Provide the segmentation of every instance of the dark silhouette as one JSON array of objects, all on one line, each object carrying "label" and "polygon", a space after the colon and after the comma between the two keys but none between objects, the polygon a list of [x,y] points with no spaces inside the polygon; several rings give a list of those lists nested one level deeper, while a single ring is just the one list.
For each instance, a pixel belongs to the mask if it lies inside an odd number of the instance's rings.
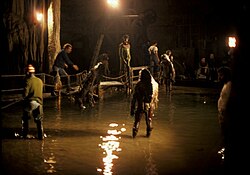
[{"label": "dark silhouette", "polygon": [[132,136],[135,138],[138,132],[141,119],[143,116],[144,114],[145,118],[147,127],[146,133],[147,131],[147,137],[149,137],[151,133],[152,127],[152,118],[150,110],[150,105],[152,98],[153,91],[153,87],[151,81],[151,77],[150,72],[146,69],[142,69],[139,74],[139,80],[135,87],[131,104],[130,114],[135,117],[135,119],[132,131]]}]

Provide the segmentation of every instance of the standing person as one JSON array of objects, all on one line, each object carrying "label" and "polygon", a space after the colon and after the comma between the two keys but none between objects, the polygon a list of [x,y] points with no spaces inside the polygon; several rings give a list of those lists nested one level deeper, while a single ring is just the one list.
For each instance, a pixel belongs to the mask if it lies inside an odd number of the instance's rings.
[{"label": "standing person", "polygon": [[165,54],[161,55],[160,72],[160,82],[161,84],[165,84],[166,88],[166,92],[168,92],[172,91],[173,84],[175,81],[175,69],[173,63],[173,56],[171,50],[167,50]]},{"label": "standing person", "polygon": [[159,82],[159,77],[160,65],[160,61],[158,53],[158,46],[157,48],[158,43],[155,41],[154,40],[152,44],[148,49],[148,51],[150,55],[150,72],[156,81]]},{"label": "standing person", "polygon": [[151,81],[151,77],[152,79],[150,72],[146,69],[141,69],[139,73],[139,80],[135,87],[131,103],[130,114],[130,115],[135,117],[132,133],[133,139],[137,135],[141,119],[144,114],[145,118],[147,127],[146,128],[146,136],[149,137],[151,133],[152,129],[152,116],[153,112],[150,109],[150,105],[152,98],[153,91],[153,87]]},{"label": "standing person", "polygon": [[[70,59],[68,55],[69,54],[72,52],[72,45],[68,43],[66,43],[63,47],[63,48],[57,55],[53,65],[53,70],[55,74],[55,78],[53,79],[56,79],[56,75],[65,76],[67,76],[67,92],[68,92],[74,89],[71,88],[70,81],[70,77],[66,71],[65,69],[69,67],[69,66],[73,67],[76,71],[79,70],[78,66],[73,63]],[[52,95],[55,95],[55,93],[53,90]],[[54,83],[56,84],[56,80]]]},{"label": "standing person", "polygon": [[131,46],[129,42],[129,34],[128,36],[127,34],[123,36],[123,40],[122,43],[119,44],[119,50],[120,66],[120,75],[127,74],[129,73],[130,66],[131,56],[130,50]]},{"label": "standing person", "polygon": [[150,66],[150,55],[148,50],[150,46],[150,42],[148,39],[145,43],[144,42],[142,46],[143,56],[143,62],[144,66]]},{"label": "standing person", "polygon": [[209,76],[209,80],[211,80],[213,82],[218,80],[217,75],[217,70],[215,57],[213,53],[210,53],[208,62],[209,72],[210,73]]},{"label": "standing person", "polygon": [[227,144],[228,132],[228,118],[229,114],[227,108],[229,100],[231,93],[232,82],[231,81],[231,69],[227,67],[222,67],[218,69],[218,79],[221,84],[222,82],[222,88],[220,94],[217,105],[218,107],[218,121],[220,125],[222,138],[222,147],[220,151],[217,153],[220,153],[223,157],[224,160],[225,146],[226,142]]},{"label": "standing person", "polygon": [[26,73],[24,90],[23,94],[24,102],[24,106],[22,120],[22,137],[27,139],[29,127],[29,120],[33,117],[35,124],[36,122],[37,127],[38,139],[43,140],[44,136],[43,129],[43,83],[41,79],[35,76],[35,69],[30,63],[25,70]]}]

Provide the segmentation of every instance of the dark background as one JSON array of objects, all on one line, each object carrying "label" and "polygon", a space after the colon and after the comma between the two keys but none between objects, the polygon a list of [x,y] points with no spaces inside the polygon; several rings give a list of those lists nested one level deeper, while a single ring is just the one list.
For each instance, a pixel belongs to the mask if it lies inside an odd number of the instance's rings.
[{"label": "dark background", "polygon": [[[110,68],[113,75],[117,74],[119,65],[118,50],[118,46],[121,41],[124,34],[130,34],[132,61],[132,66],[139,66],[143,64],[143,55],[142,46],[145,41],[149,40],[158,42],[159,54],[163,54],[168,49],[172,50],[175,58],[177,74],[183,74],[187,68],[192,74],[197,69],[198,63],[201,57],[208,58],[210,53],[214,53],[218,67],[229,59],[226,38],[231,35],[238,36],[239,26],[247,25],[246,17],[249,10],[247,2],[242,0],[236,1],[192,0],[159,0],[155,1],[143,0],[121,0],[120,8],[115,10],[107,6],[106,1],[94,0],[73,0],[69,1],[65,0],[61,0],[60,21],[60,46],[68,42],[73,45],[73,51],[70,56],[75,63],[79,65],[80,71],[85,70],[89,70],[97,40],[102,32],[105,36],[99,53],[106,52],[110,55]],[[35,30],[36,25],[31,24],[29,14],[32,10],[32,7],[43,7],[45,12],[49,3],[54,1],[47,0],[39,1],[35,0],[29,1],[4,1],[2,8],[5,16],[10,14],[15,17],[16,21],[12,19],[10,24],[2,23],[3,35],[1,42],[3,50],[3,55],[1,61],[2,70],[3,74],[23,74],[23,69],[28,62],[35,62],[38,72],[50,73],[50,67],[54,60],[48,60],[47,40],[46,28],[39,39],[31,37],[36,35]],[[124,17],[124,15],[138,15],[138,17]],[[9,40],[10,35],[16,37],[13,41]],[[69,73],[77,73],[73,71],[69,69]],[[13,44],[12,51],[9,47]],[[23,39],[29,36],[29,40]]]}]

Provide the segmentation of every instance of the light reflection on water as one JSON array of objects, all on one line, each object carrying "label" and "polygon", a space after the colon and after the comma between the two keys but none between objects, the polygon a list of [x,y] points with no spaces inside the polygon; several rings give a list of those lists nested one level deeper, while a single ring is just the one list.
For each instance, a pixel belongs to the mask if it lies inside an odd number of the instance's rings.
[{"label": "light reflection on water", "polygon": [[119,157],[114,153],[122,151],[121,147],[120,149],[120,144],[121,136],[119,136],[121,133],[126,131],[125,124],[121,125],[123,126],[120,130],[114,129],[112,128],[115,128],[119,126],[117,123],[112,123],[108,125],[113,129],[109,129],[106,134],[110,134],[104,137],[105,136],[100,136],[103,142],[101,144],[97,145],[102,148],[104,150],[103,154],[106,156],[103,158],[104,168],[105,169],[97,168],[97,172],[103,172],[104,175],[110,175],[112,174],[113,160],[114,159],[118,159]]},{"label": "light reflection on water", "polygon": [[52,152],[51,154],[46,161],[46,159],[44,159],[44,163],[48,164],[49,168],[47,169],[47,173],[55,173],[56,171],[55,165],[56,163],[56,159],[55,161],[56,158]]},{"label": "light reflection on water", "polygon": [[157,165],[153,157],[154,157],[153,154],[152,150],[151,149],[151,145],[149,142],[148,147],[148,148],[144,150],[145,157],[146,163],[145,169],[146,173],[146,175],[158,175],[158,172]]}]

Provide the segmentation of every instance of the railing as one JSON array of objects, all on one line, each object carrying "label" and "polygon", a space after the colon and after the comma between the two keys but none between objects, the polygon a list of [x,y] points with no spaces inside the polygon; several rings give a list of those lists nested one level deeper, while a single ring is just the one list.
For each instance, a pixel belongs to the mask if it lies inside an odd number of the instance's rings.
[{"label": "railing", "polygon": [[130,74],[131,78],[130,76],[131,86],[132,91],[134,89],[134,85],[138,82],[139,76],[139,71],[143,69],[147,69],[149,67],[147,66],[141,66],[137,67],[131,67],[130,70]]},{"label": "railing", "polygon": [[[1,91],[2,95],[18,94],[22,94],[23,89],[23,81],[25,77],[25,75],[1,75]],[[130,77],[126,78],[124,79],[128,81],[130,82],[127,82],[123,80],[126,75],[122,75],[118,77],[111,77],[103,76],[105,80],[101,85],[106,85],[106,86],[110,85],[112,86],[112,80],[114,83],[114,81],[118,82],[123,86],[130,89],[130,94],[133,90],[135,84],[137,83],[139,75],[139,71],[144,68],[149,68],[146,66],[142,66],[140,67],[131,67],[130,70]],[[39,73],[35,74],[37,77],[41,78],[44,84],[44,92],[51,92],[51,91],[54,87],[54,76],[49,74],[43,73]],[[70,79],[70,83],[72,87],[81,85],[81,84],[86,77],[87,72],[86,70],[84,71],[73,75],[69,75]],[[67,76],[61,76],[61,80],[63,85],[63,88],[67,87]],[[109,80],[111,83],[107,83]]]},{"label": "railing", "polygon": [[[22,91],[23,91],[23,81],[25,77],[25,75],[1,75],[1,82],[2,86],[1,91],[3,93],[7,93],[9,92],[14,93],[18,93]],[[54,88],[54,76],[49,74],[43,73],[34,74],[38,77],[41,78],[43,82],[44,90],[46,92],[50,89]],[[82,72],[77,74],[71,75],[69,75],[70,79],[70,83],[72,86],[76,86],[79,85],[82,80],[82,74],[86,72],[84,71]],[[67,76],[61,76],[61,80],[63,84],[63,88],[67,86],[66,80],[67,82]]]}]

